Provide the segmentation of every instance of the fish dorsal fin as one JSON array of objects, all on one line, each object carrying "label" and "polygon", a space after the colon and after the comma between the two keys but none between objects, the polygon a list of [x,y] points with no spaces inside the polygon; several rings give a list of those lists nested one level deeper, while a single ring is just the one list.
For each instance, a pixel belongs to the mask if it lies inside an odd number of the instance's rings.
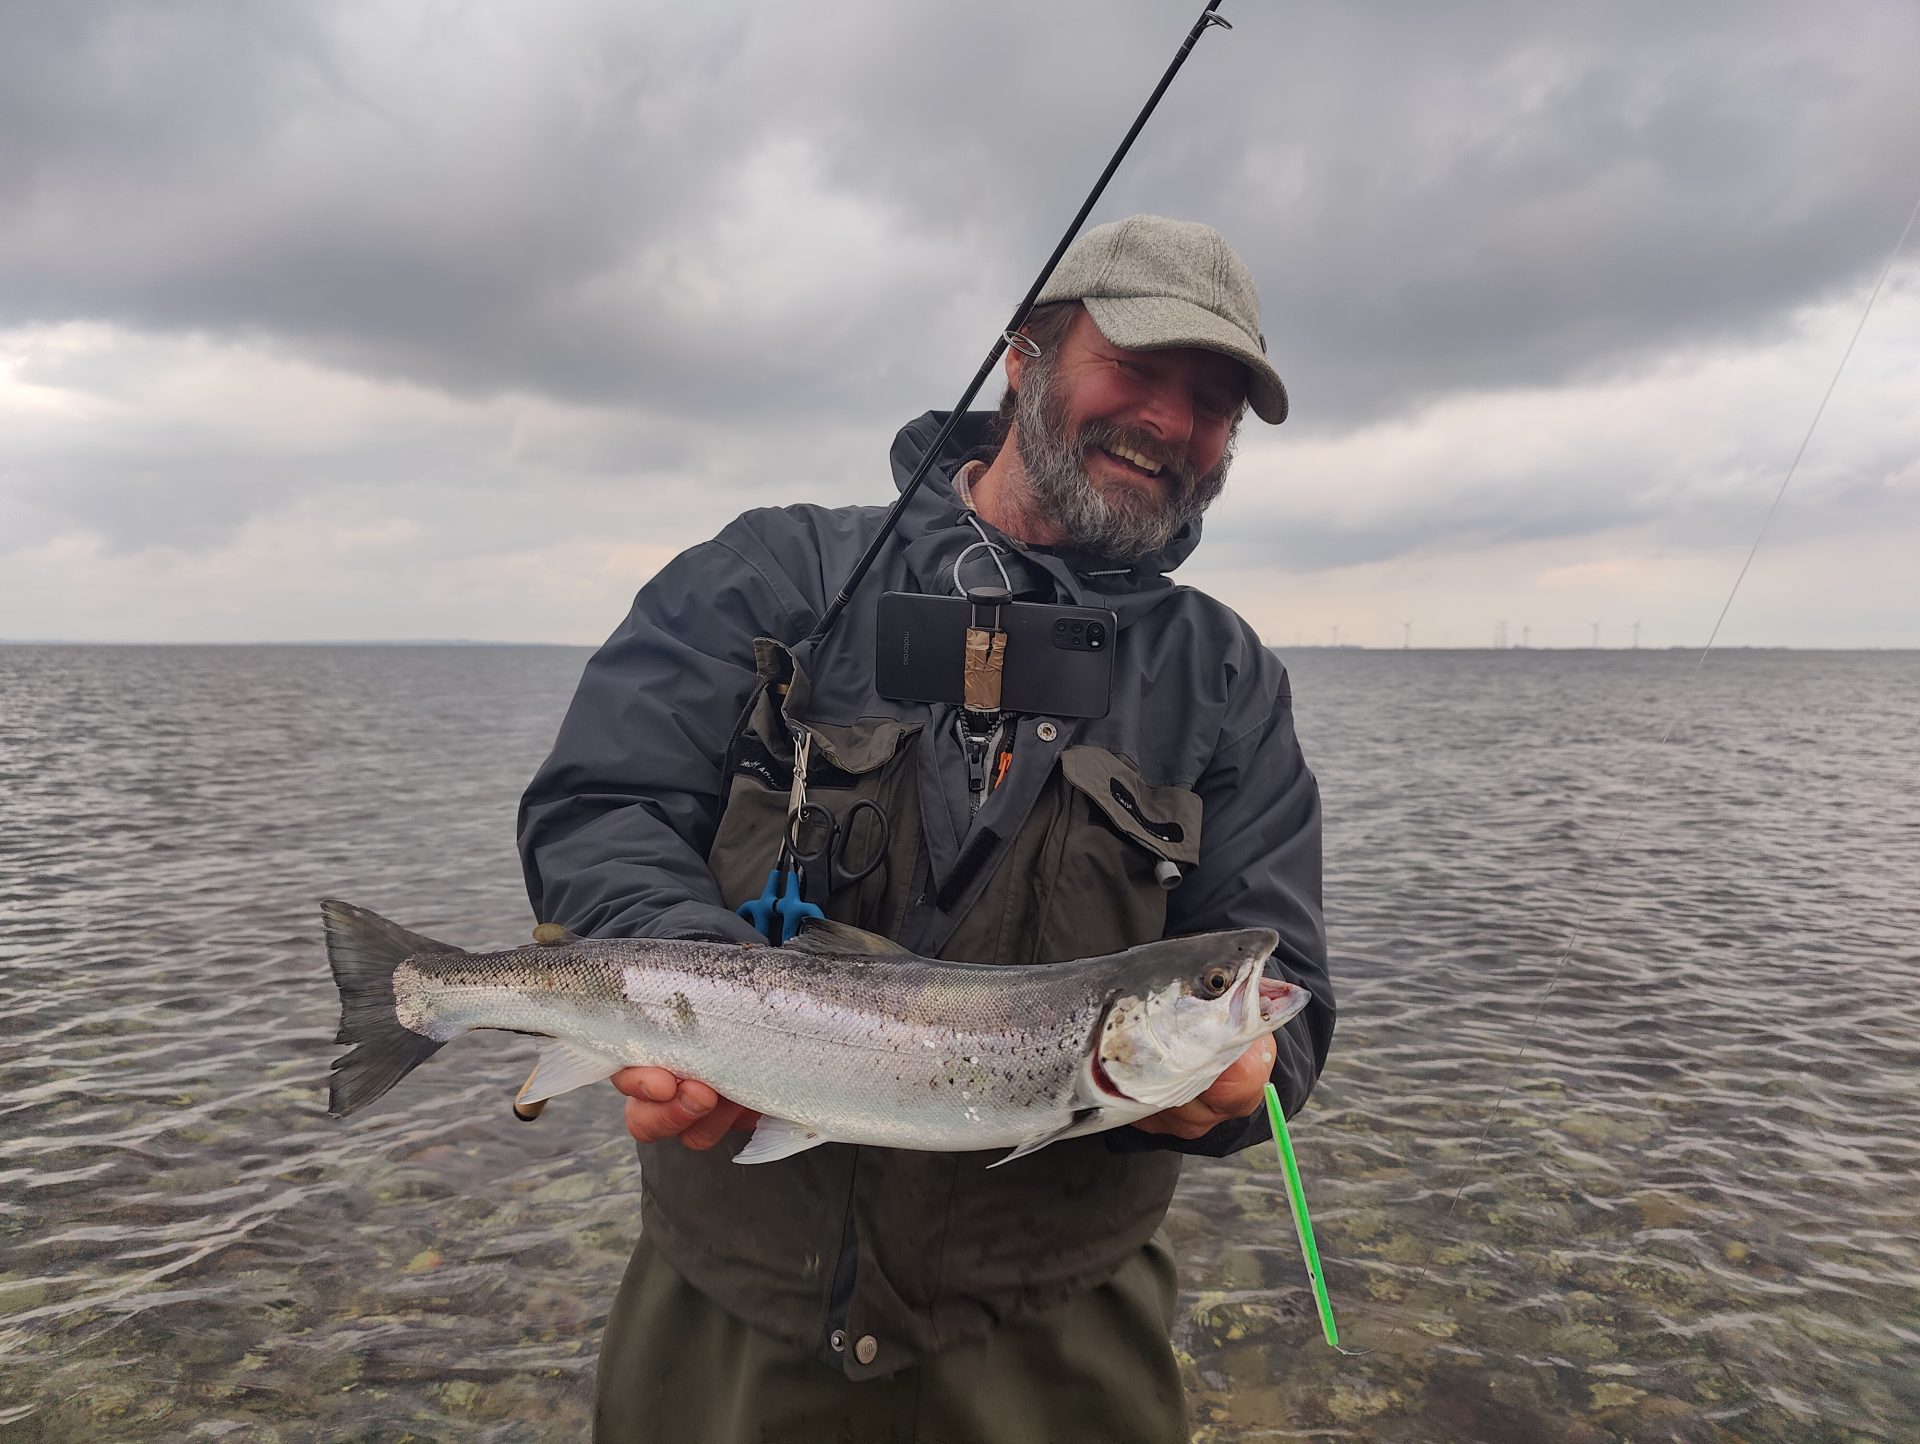
[{"label": "fish dorsal fin", "polygon": [[914,956],[909,949],[892,940],[846,923],[827,919],[813,918],[803,921],[800,931],[784,945],[788,948],[806,952],[841,955],[846,954],[895,955]]},{"label": "fish dorsal fin", "polygon": [[624,1065],[609,1055],[561,1039],[549,1039],[539,1057],[535,1070],[516,1098],[516,1103],[525,1104],[539,1102],[604,1079]]},{"label": "fish dorsal fin", "polygon": [[734,1162],[741,1164],[758,1164],[786,1158],[832,1141],[817,1131],[788,1120],[762,1115],[749,1142],[734,1156]]}]

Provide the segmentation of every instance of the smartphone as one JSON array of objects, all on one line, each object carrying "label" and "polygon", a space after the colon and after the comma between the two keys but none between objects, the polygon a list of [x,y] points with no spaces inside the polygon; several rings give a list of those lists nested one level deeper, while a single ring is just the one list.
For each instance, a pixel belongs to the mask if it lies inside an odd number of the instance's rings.
[{"label": "smartphone", "polygon": [[[999,606],[999,625],[1007,634],[1001,698],[1002,711],[1091,719],[1106,716],[1111,704],[1112,656],[1118,634],[1115,613],[1106,609],[1007,601]],[[964,698],[965,637],[975,609],[965,598],[888,591],[880,597],[877,610],[876,681],[879,694],[892,700],[961,703]]]}]

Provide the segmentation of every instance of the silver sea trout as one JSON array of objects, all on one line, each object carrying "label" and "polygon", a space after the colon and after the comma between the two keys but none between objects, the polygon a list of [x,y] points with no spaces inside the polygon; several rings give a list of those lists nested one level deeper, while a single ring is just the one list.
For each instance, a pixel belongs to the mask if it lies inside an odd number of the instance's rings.
[{"label": "silver sea trout", "polygon": [[814,921],[784,947],[651,939],[585,940],[476,954],[415,934],[365,910],[332,900],[322,905],[330,964],[343,1006],[338,1042],[354,1046],[333,1064],[329,1111],[343,1117],[369,1105],[450,1040],[480,1028],[538,1035],[548,1040],[520,1101],[532,1103],[599,1080],[628,1065],[653,1065],[699,1080],[763,1116],[735,1162],[765,1163],[830,1141],[931,1151],[1012,1150],[1001,1163],[1060,1140],[1119,1126],[1192,1100],[1253,1043],[1297,1014],[1311,1001],[1304,988],[1263,975],[1277,934],[1252,928],[1165,940],[1108,956],[1032,966],[986,966],[927,959],[847,924]]}]

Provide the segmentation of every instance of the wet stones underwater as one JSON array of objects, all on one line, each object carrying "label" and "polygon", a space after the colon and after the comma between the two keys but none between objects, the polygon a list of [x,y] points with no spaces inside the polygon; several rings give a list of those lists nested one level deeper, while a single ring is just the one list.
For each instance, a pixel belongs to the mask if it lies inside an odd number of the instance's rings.
[{"label": "wet stones underwater", "polygon": [[[1365,1356],[1342,1358],[1322,1342],[1271,1152],[1189,1166],[1168,1224],[1184,1283],[1176,1339],[1202,1444],[1262,1438],[1885,1441],[1920,1438],[1920,1266],[1920,836],[1909,795],[1920,761],[1920,655],[1728,652],[1682,693],[1691,655],[1649,652],[1371,653],[1290,653],[1302,741],[1324,787],[1328,908],[1342,1008],[1332,1063],[1295,1135],[1344,1342]],[[317,898],[349,896],[433,936],[493,946],[527,934],[510,832],[517,791],[546,746],[586,653],[548,648],[0,648],[0,1439],[29,1441],[206,1437],[527,1440],[585,1436],[599,1327],[634,1236],[636,1168],[611,1093],[571,1094],[530,1127],[507,1113],[534,1050],[526,1040],[457,1043],[366,1117],[337,1125],[321,1105],[335,1016],[318,937]],[[1586,909],[1580,944],[1556,972],[1574,916]],[[1678,707],[1673,739],[1645,752]]]}]

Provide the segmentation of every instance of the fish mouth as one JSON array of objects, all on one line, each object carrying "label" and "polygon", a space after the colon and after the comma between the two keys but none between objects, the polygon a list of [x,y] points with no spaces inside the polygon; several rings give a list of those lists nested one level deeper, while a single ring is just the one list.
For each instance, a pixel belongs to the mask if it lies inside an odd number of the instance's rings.
[{"label": "fish mouth", "polygon": [[1310,1000],[1303,988],[1285,981],[1268,977],[1256,966],[1235,986],[1229,997],[1229,1024],[1236,1032],[1247,1029],[1250,1001],[1257,1007],[1259,1027],[1255,1032],[1271,1032],[1303,1009]]},{"label": "fish mouth", "polygon": [[1305,990],[1295,984],[1262,976],[1258,980],[1258,992],[1262,1028],[1271,1031],[1302,1011],[1311,999]]}]

